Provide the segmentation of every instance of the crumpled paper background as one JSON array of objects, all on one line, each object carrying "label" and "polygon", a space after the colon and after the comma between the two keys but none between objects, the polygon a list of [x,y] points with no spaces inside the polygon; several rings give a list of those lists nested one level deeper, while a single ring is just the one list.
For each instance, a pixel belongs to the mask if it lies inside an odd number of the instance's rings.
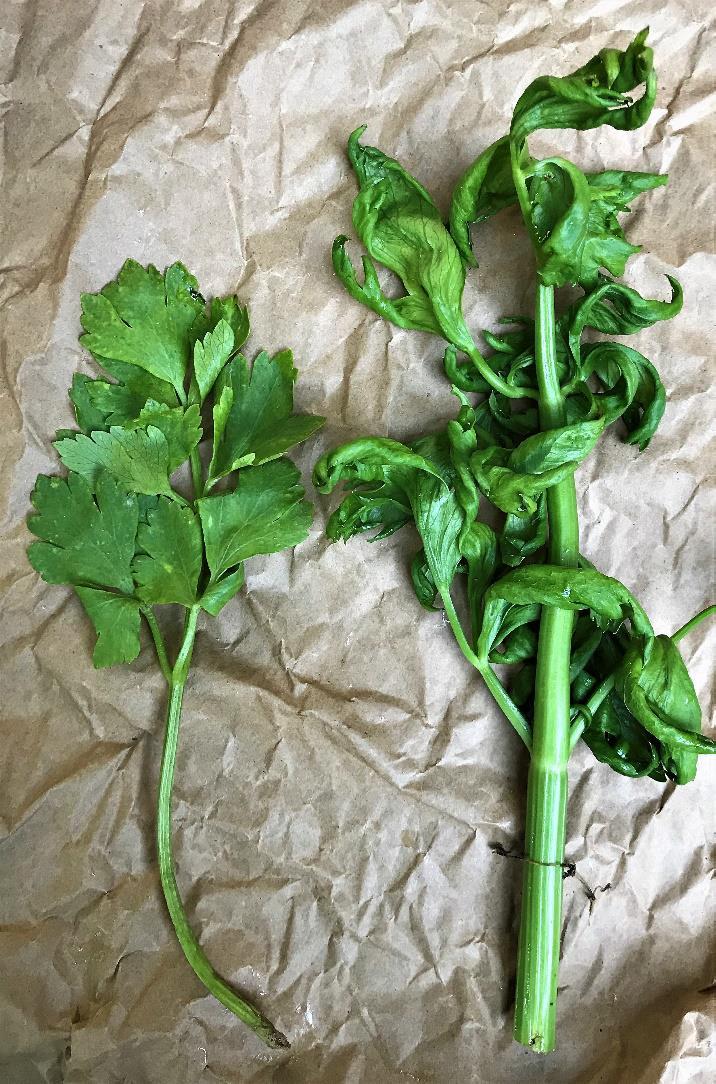
[{"label": "crumpled paper background", "polygon": [[[702,758],[696,782],[682,789],[619,778],[581,746],[572,762],[567,856],[578,868],[566,883],[558,1051],[541,1059],[510,1041],[521,867],[490,852],[489,843],[521,846],[527,764],[520,744],[460,655],[441,616],[420,610],[409,585],[406,562],[416,543],[407,530],[381,545],[328,546],[321,530],[332,502],[318,497],[314,531],[297,552],[251,561],[246,592],[200,631],[187,697],[175,795],[177,877],[209,957],[292,1037],[292,1052],[272,1054],[203,991],[179,953],[160,895],[152,840],[165,691],[148,645],[134,666],[93,672],[90,626],[68,588],[44,586],[26,562],[28,494],[36,473],[58,469],[49,441],[71,419],[66,391],[75,368],[90,369],[77,343],[80,291],[100,289],[128,255],[163,267],[179,257],[196,273],[207,295],[237,290],[251,308],[255,346],[294,347],[300,369],[299,406],[329,416],[325,432],[299,454],[306,477],[321,448],[367,431],[405,438],[438,426],[456,410],[441,372],[438,340],[392,328],[348,299],[332,275],[328,250],[335,234],[348,231],[355,187],[343,150],[349,131],[366,121],[368,139],[400,158],[446,208],[452,185],[474,156],[505,129],[518,92],[540,72],[565,73],[650,22],[660,78],[658,104],[645,130],[539,137],[584,164],[670,171],[671,184],[641,199],[629,229],[647,250],[631,261],[630,282],[663,298],[667,271],[683,279],[686,301],[681,317],[631,340],[657,363],[670,394],[664,426],[643,456],[608,435],[577,477],[584,552],[635,590],[659,629],[671,631],[710,600],[713,576],[708,386],[714,341],[713,28],[707,0],[547,2],[148,0],[19,0],[3,7],[2,356],[3,539],[0,914],[0,1079],[6,1084],[224,1084],[401,1084],[405,1082],[702,1084],[715,1074],[708,986],[712,982],[714,913],[707,880],[716,765]],[[475,330],[531,304],[530,257],[515,214],[505,213],[478,233],[481,269],[470,277],[465,299]],[[709,725],[711,634],[703,627],[683,644]]]}]

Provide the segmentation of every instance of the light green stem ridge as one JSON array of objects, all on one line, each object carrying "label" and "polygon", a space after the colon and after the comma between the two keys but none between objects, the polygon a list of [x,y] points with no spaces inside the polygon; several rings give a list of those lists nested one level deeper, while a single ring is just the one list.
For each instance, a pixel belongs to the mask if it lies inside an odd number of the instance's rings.
[{"label": "light green stem ridge", "polygon": [[204,494],[204,484],[200,456],[198,448],[194,448],[190,454],[190,466],[195,500],[201,498]]},{"label": "light green stem ridge", "polygon": [[171,801],[184,688],[189,669],[200,609],[197,604],[188,611],[182,644],[174,667],[171,673],[170,692],[159,785],[157,816],[157,843],[161,885],[175,932],[187,960],[197,976],[210,993],[247,1025],[271,1048],[288,1047],[288,1041],[262,1014],[233,990],[215,971],[199,944],[186,916],[175,877],[172,852]]},{"label": "light green stem ridge", "polygon": [[531,731],[528,723],[489,664],[482,662],[469,645],[452,600],[448,587],[440,587],[439,591],[445,612],[458,645],[468,662],[479,671],[497,703],[525,744],[529,751],[532,745]]},{"label": "light green stem ridge", "polygon": [[[528,785],[523,896],[519,939],[514,1036],[517,1041],[539,1052],[550,1052],[555,1046],[557,985],[562,911],[562,886],[566,828],[567,768],[570,750],[570,652],[574,613],[555,607],[542,607],[535,682],[535,706]],[[567,419],[557,369],[553,288],[537,284],[536,363],[541,430],[563,427]],[[546,490],[550,564],[577,568],[579,549],[577,508],[573,476]]]},{"label": "light green stem ridge", "polygon": [[158,661],[163,675],[168,684],[171,684],[172,676],[172,669],[169,662],[163,637],[153,610],[151,606],[146,606],[142,608],[142,613],[146,620],[152,636],[156,651]]}]

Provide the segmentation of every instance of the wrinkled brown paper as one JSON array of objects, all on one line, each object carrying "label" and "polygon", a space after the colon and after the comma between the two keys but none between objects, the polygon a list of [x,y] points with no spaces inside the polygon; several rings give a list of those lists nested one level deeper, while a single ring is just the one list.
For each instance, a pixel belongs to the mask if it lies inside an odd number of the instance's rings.
[{"label": "wrinkled brown paper", "polygon": [[[539,140],[585,165],[670,171],[670,186],[641,198],[629,229],[646,250],[631,261],[630,282],[665,298],[667,271],[684,281],[682,316],[632,339],[661,369],[670,399],[663,427],[643,456],[608,435],[577,476],[584,552],[634,590],[661,631],[673,630],[710,600],[714,564],[708,480],[714,464],[708,424],[714,321],[713,54],[707,0],[529,3],[170,0],[16,0],[0,16],[5,108],[1,305],[3,550],[0,910],[0,1080],[5,1084],[235,1084],[350,1084],[567,1082],[574,1084],[704,1084],[715,1075],[708,987],[712,980],[714,912],[707,881],[716,763],[702,759],[696,782],[681,789],[618,777],[581,746],[572,763],[567,856],[578,872],[566,882],[558,1051],[540,1059],[510,1040],[521,864],[492,854],[490,843],[520,848],[525,807],[526,753],[455,646],[441,614],[419,609],[406,570],[416,542],[407,530],[384,544],[328,545],[321,531],[332,501],[319,497],[313,532],[299,550],[250,562],[247,590],[199,633],[182,734],[175,799],[177,873],[189,912],[211,959],[291,1037],[293,1051],[273,1054],[201,989],[179,952],[160,894],[152,840],[165,691],[148,644],[133,666],[95,673],[90,625],[68,588],[45,586],[25,562],[27,498],[36,473],[58,470],[50,441],[71,419],[66,391],[75,368],[91,368],[78,345],[80,291],[100,289],[128,256],[161,266],[184,259],[209,295],[237,290],[251,308],[255,347],[294,347],[300,368],[299,407],[329,416],[325,432],[298,457],[306,475],[322,447],[367,432],[405,438],[436,427],[456,411],[441,371],[438,340],[393,328],[349,299],[331,274],[330,243],[349,226],[355,186],[343,151],[347,134],[366,121],[367,139],[400,158],[446,208],[452,186],[472,158],[505,129],[517,94],[536,74],[568,72],[606,45],[622,46],[649,22],[661,81],[658,104],[644,131],[552,134]],[[476,330],[531,305],[530,256],[515,213],[505,213],[476,235],[480,267],[465,291],[469,322]],[[682,644],[710,726],[709,674],[715,635],[703,628]]]}]

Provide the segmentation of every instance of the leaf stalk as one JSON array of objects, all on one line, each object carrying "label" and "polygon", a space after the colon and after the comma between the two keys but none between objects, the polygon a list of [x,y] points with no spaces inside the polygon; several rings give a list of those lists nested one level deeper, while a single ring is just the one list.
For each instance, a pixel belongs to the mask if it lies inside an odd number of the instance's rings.
[{"label": "leaf stalk", "polygon": [[[570,751],[570,658],[573,612],[555,607],[543,607],[540,621],[535,688],[535,704],[531,759],[528,781],[523,898],[519,939],[514,1036],[517,1041],[539,1052],[549,1052],[555,1047],[557,986],[562,908],[562,886],[566,831],[567,767]],[[536,361],[540,423],[542,430],[563,427],[567,416],[558,377],[555,330],[554,289],[538,282],[536,312]],[[548,551],[550,563],[576,569],[580,552],[575,485],[571,475],[546,491],[549,530]]]},{"label": "leaf stalk", "polygon": [[175,876],[172,851],[171,802],[184,689],[191,661],[200,607],[196,604],[187,611],[183,640],[170,677],[170,688],[157,805],[157,842],[160,877],[163,893],[176,935],[187,961],[199,979],[211,994],[255,1032],[270,1048],[289,1047],[288,1040],[271,1023],[266,1017],[228,985],[216,972],[201,947],[191,927],[182,902]]}]

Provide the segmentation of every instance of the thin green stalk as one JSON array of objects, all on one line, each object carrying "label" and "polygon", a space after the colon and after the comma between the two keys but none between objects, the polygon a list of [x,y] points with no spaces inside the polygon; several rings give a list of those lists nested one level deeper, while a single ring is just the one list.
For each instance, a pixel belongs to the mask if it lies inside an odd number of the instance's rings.
[{"label": "thin green stalk", "polygon": [[189,924],[180,896],[174,872],[172,853],[171,799],[184,688],[189,669],[200,609],[197,604],[188,611],[183,640],[171,677],[165,737],[160,776],[157,815],[157,842],[161,884],[174,929],[188,963],[209,992],[253,1030],[270,1047],[288,1047],[288,1041],[262,1014],[233,990],[215,971],[200,946]]},{"label": "thin green stalk", "polygon": [[[555,1046],[556,1002],[562,907],[562,885],[566,828],[567,766],[570,749],[570,654],[573,619],[572,611],[545,606],[541,614],[535,685],[535,708],[528,785],[523,899],[519,940],[514,1039],[540,1052],[549,1052]],[[540,423],[543,430],[564,426],[566,420],[564,400],[559,385],[557,369],[553,288],[537,285],[536,338],[536,361]],[[550,563],[577,568],[579,545],[575,486],[572,476],[547,491]]]},{"label": "thin green stalk", "polygon": [[570,754],[575,747],[581,737],[589,719],[594,715],[613,688],[615,683],[615,674],[613,673],[602,680],[596,687],[585,704],[581,705],[582,711],[577,715],[570,732]]},{"label": "thin green stalk", "polygon": [[439,591],[447,617],[456,640],[467,661],[478,670],[499,706],[529,750],[532,744],[531,731],[528,723],[489,664],[482,662],[469,645],[456,611],[448,588],[440,588]]},{"label": "thin green stalk", "polygon": [[171,685],[172,677],[172,668],[169,662],[164,640],[153,610],[151,606],[142,607],[142,613],[146,620],[152,636],[155,647],[158,660],[162,673],[167,683]]},{"label": "thin green stalk", "polygon": [[204,483],[201,462],[198,448],[194,448],[190,455],[190,466],[195,500],[204,496]]},{"label": "thin green stalk", "polygon": [[495,391],[509,398],[517,399],[530,398],[537,398],[537,392],[530,388],[522,387],[514,387],[508,383],[494,371],[474,344],[467,351],[468,355],[480,374],[491,387]]},{"label": "thin green stalk", "polygon": [[711,605],[698,613],[687,622],[671,636],[672,641],[676,643],[691,632],[702,621],[712,616],[716,615],[716,605]]}]

